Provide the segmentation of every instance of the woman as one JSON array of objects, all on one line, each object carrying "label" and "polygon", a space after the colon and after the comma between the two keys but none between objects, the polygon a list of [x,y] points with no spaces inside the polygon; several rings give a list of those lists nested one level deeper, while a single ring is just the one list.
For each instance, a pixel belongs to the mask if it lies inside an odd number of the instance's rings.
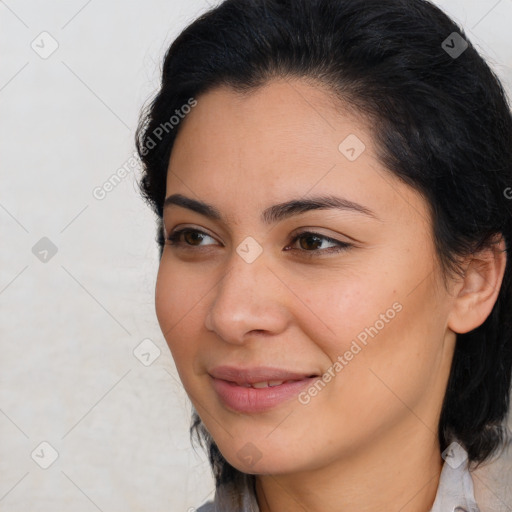
[{"label": "woman", "polygon": [[158,217],[158,240],[161,256],[156,288],[156,313],[194,411],[192,430],[206,443],[216,482],[216,499],[199,511],[360,511],[445,512],[478,510],[470,471],[504,447],[512,367],[511,264],[506,252],[511,242],[512,120],[501,84],[456,24],[431,3],[418,0],[227,0],[191,24],[173,43],[165,56],[160,92],[141,118],[137,141],[144,168],[141,190]]}]

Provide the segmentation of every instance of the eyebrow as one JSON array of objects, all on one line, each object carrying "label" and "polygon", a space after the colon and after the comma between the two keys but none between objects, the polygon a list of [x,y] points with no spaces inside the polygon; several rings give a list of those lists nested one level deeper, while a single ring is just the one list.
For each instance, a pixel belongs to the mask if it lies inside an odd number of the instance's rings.
[{"label": "eyebrow", "polygon": [[[372,217],[377,220],[380,220],[375,213],[366,207],[344,198],[331,195],[325,195],[314,197],[293,199],[289,201],[273,205],[264,210],[261,215],[261,221],[265,224],[270,225],[276,223],[292,216],[314,210],[339,209],[337,210],[354,211]],[[181,194],[174,194],[167,197],[164,201],[164,209],[172,205],[176,205],[193,211],[211,219],[220,221],[224,221],[223,216],[216,207],[207,203],[187,197]]]}]

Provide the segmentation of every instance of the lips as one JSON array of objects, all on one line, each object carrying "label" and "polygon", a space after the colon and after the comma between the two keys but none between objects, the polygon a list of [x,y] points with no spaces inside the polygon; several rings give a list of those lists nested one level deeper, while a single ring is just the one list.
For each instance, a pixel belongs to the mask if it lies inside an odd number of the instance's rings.
[{"label": "lips", "polygon": [[234,383],[240,386],[247,387],[255,387],[254,384],[265,383],[270,383],[270,385],[277,385],[291,381],[299,381],[311,377],[319,376],[313,372],[301,372],[291,371],[269,367],[261,367],[243,368],[228,366],[217,366],[208,372],[212,377]]},{"label": "lips", "polygon": [[242,368],[224,366],[213,368],[209,373],[212,386],[224,406],[231,410],[248,414],[265,412],[292,400],[306,387],[311,385],[317,379],[318,375],[308,372],[299,372],[267,367]]}]

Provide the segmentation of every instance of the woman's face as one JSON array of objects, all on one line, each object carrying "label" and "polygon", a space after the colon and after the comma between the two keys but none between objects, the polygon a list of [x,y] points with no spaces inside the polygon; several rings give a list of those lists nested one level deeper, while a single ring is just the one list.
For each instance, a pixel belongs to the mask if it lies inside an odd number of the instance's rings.
[{"label": "woman's face", "polygon": [[[165,197],[177,194],[213,206],[219,218],[168,202],[164,214],[165,236],[184,228],[190,229],[165,247],[156,281],[156,314],[185,388],[197,412],[229,463],[246,473],[282,473],[319,468],[378,447],[405,446],[424,441],[434,445],[456,335],[446,326],[453,299],[442,286],[433,244],[426,200],[380,165],[369,127],[361,119],[336,105],[327,92],[299,80],[274,81],[244,97],[225,86],[204,94],[182,123],[169,164]],[[274,209],[284,203],[330,197],[347,207]],[[249,382],[295,380],[272,388],[246,387]],[[222,373],[219,367],[233,367],[232,372]]]}]

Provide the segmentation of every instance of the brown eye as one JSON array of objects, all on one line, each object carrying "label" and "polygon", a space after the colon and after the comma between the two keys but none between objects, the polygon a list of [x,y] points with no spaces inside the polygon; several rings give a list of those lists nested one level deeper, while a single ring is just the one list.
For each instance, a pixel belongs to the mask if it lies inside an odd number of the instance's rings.
[{"label": "brown eye", "polygon": [[[209,238],[213,239],[211,236],[201,231],[189,228],[183,228],[185,229],[178,230],[172,233],[168,236],[167,241],[170,245],[189,247],[201,247],[201,243],[205,238]],[[202,244],[205,245],[212,245],[210,244]]]},{"label": "brown eye", "polygon": [[203,239],[203,234],[196,231],[184,231],[183,234],[184,239],[188,244],[193,245],[200,245],[200,243]]},{"label": "brown eye", "polygon": [[[292,241],[291,245],[294,245],[298,240],[300,249],[292,248],[290,250],[301,252],[304,256],[311,257],[317,255],[319,256],[328,253],[334,253],[349,249],[353,245],[348,243],[339,241],[318,233],[310,232],[305,231],[296,235]],[[324,242],[332,243],[331,247],[321,248]]]},{"label": "brown eye", "polygon": [[301,248],[306,250],[317,249],[322,245],[322,237],[317,236],[312,234],[307,234],[307,233],[302,235],[297,239],[301,241],[300,244]]}]

